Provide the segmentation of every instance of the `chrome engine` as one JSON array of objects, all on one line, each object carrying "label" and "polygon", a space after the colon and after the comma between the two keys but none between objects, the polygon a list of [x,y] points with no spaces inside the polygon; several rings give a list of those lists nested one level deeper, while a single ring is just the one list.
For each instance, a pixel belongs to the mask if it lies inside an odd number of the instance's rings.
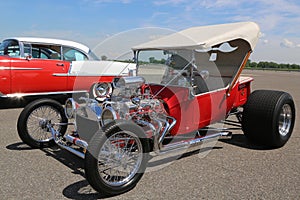
[{"label": "chrome engine", "polygon": [[131,120],[139,124],[147,124],[151,127],[155,126],[155,129],[157,129],[157,125],[161,130],[168,122],[169,117],[166,112],[162,101],[153,97],[150,93],[142,93],[141,85],[144,85],[145,81],[143,77],[122,77],[115,85],[114,91],[111,97],[111,101],[106,101],[104,104],[104,108],[102,113],[101,118],[102,125],[106,125],[111,121],[117,119]]},{"label": "chrome engine", "polygon": [[[79,137],[89,141],[91,136],[86,132],[97,124],[101,126],[105,126],[111,122],[119,119],[132,121],[142,127],[145,131],[149,138],[152,138],[154,142],[153,150],[158,151],[162,146],[162,142],[176,123],[176,120],[167,114],[162,100],[155,98],[150,92],[150,90],[146,90],[142,91],[142,87],[144,86],[145,82],[144,78],[136,76],[137,77],[123,77],[118,80],[118,82],[113,83],[114,87],[113,92],[104,102],[98,104],[95,100],[84,97],[80,99],[86,102],[83,106],[79,106],[73,99],[70,99],[66,102],[65,111],[68,118],[75,118],[78,130],[77,130]],[[80,122],[85,120],[93,121],[93,126],[86,127]],[[83,128],[87,128],[87,131]]]}]

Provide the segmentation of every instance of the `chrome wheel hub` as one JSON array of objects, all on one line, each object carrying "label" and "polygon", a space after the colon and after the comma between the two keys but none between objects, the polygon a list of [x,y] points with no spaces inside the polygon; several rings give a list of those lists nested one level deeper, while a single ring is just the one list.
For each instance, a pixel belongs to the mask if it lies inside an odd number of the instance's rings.
[{"label": "chrome wheel hub", "polygon": [[[62,120],[59,112],[55,109],[50,106],[41,106],[33,111],[29,116],[27,120],[27,128],[28,132],[33,139],[40,142],[46,142],[52,139],[52,135],[49,131],[47,127],[47,126],[50,121],[54,123],[58,123]],[[59,130],[59,126],[54,126],[55,130]]]},{"label": "chrome wheel hub", "polygon": [[284,104],[281,110],[279,118],[279,127],[278,125],[279,132],[281,136],[285,136],[289,133],[292,122],[293,115],[292,113],[292,109],[290,105],[288,104]]}]

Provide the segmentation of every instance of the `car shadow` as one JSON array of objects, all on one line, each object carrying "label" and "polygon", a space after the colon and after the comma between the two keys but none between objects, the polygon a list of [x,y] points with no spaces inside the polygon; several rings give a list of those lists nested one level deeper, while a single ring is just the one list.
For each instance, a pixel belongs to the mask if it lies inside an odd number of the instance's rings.
[{"label": "car shadow", "polygon": [[[64,165],[68,167],[74,171],[71,173],[78,174],[84,176],[84,171],[83,173],[84,165],[82,159],[71,153],[58,147],[59,146],[56,146],[47,148],[42,149],[38,149],[45,153],[46,156],[49,156],[57,160],[63,164]],[[10,150],[23,151],[28,151],[37,150],[35,149],[30,147],[24,143],[23,142],[19,142],[17,143],[11,144],[5,147]]]},{"label": "car shadow", "polygon": [[24,99],[12,99],[0,98],[0,109],[6,109],[21,108],[25,107],[28,103],[28,100]]},{"label": "car shadow", "polygon": [[261,145],[254,144],[249,141],[245,136],[244,134],[233,134],[231,139],[220,139],[219,141],[223,142],[227,144],[233,145],[239,147],[254,150],[270,150],[274,149],[274,148]]},{"label": "car shadow", "polygon": [[114,196],[110,196],[103,194],[99,193],[92,189],[88,182],[86,180],[82,180],[72,184],[63,189],[63,194],[66,198],[78,200],[86,200],[103,199],[108,198]]},{"label": "car shadow", "polygon": [[[38,149],[45,153],[46,156],[49,156],[55,159],[70,169],[71,169],[73,174],[80,175],[84,178],[85,178],[84,169],[84,163],[82,159],[71,153],[66,150],[62,149],[57,146],[41,149]],[[86,180],[82,180],[82,181],[77,182],[70,185],[63,189],[62,194],[66,197],[72,199],[101,199],[110,197],[112,197],[107,195],[99,193],[92,189],[92,188]],[[11,144],[6,146],[7,149],[17,151],[28,151],[37,150],[35,149],[30,147],[24,143],[23,142],[19,142],[17,143]]]},{"label": "car shadow", "polygon": [[192,151],[173,156],[168,156],[168,154],[167,153],[167,157],[163,158],[161,158],[161,160],[159,155],[158,158],[159,159],[152,161],[150,157],[150,161],[147,166],[148,167],[158,167],[164,165],[169,164],[177,160],[180,160],[194,155],[198,155],[208,153],[210,152],[208,151],[221,149],[224,147],[215,146],[213,147],[208,147]]},{"label": "car shadow", "polygon": [[[84,169],[84,163],[82,159],[71,153],[56,146],[50,148],[40,149],[46,156],[50,156],[58,161],[67,167],[72,170],[72,173],[80,175],[85,178]],[[83,180],[76,182],[69,185],[63,189],[62,193],[66,198],[75,199],[102,199],[112,197],[104,194],[99,193],[92,189],[92,188],[86,180]],[[172,164],[172,162],[186,158],[191,156],[198,155],[205,154],[212,150],[218,150],[224,148],[220,146],[216,145],[212,147],[206,147],[199,150],[196,150],[174,156],[169,156],[165,158],[154,161],[148,163],[148,167],[154,169],[157,167],[162,167],[165,165]],[[233,134],[231,139],[218,140],[227,144],[233,145],[244,148],[256,150],[266,150],[270,149],[263,146],[254,145],[249,142],[244,135],[240,134]],[[28,146],[22,142],[18,142],[5,147],[10,150],[22,151],[26,151],[35,150]],[[148,171],[151,173],[152,169]]]},{"label": "car shadow", "polygon": [[10,150],[24,151],[25,150],[35,150],[24,143],[23,142],[19,142],[17,143],[11,144],[6,146],[7,149]]},{"label": "car shadow", "polygon": [[72,96],[65,94],[61,94],[63,95],[50,95],[36,96],[32,96],[16,98],[0,98],[0,109],[8,109],[19,108],[23,108],[31,102],[36,100],[38,99],[47,98],[55,100],[61,103],[62,104],[64,104],[67,99],[68,98]]}]

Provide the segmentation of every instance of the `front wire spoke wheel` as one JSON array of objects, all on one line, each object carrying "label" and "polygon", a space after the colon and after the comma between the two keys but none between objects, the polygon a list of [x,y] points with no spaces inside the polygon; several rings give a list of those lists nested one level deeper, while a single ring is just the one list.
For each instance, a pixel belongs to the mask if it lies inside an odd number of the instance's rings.
[{"label": "front wire spoke wheel", "polygon": [[[62,121],[62,117],[60,115],[59,111],[51,106],[46,105],[38,108],[31,113],[28,118],[27,123],[27,129],[33,139],[38,141],[41,142],[47,142],[52,139],[52,137],[51,133],[46,126],[47,123],[58,123]],[[56,126],[55,129],[59,131],[59,127]]]},{"label": "front wire spoke wheel", "polygon": [[64,135],[67,129],[67,126],[60,123],[66,124],[68,121],[65,115],[64,110],[60,103],[54,100],[48,99],[40,99],[35,101],[34,101],[27,105],[23,110],[20,115],[18,119],[17,125],[18,133],[23,142],[27,144],[33,148],[41,148],[51,146],[55,144],[50,130],[49,129],[48,124],[56,124],[52,127],[62,135]]},{"label": "front wire spoke wheel", "polygon": [[[142,145],[138,137],[133,134],[129,132],[118,132],[109,137],[104,144],[99,154],[98,159],[100,164],[98,169],[101,177],[107,184],[114,186],[118,186],[122,185],[132,178],[138,171],[140,167],[142,160],[143,153],[142,150]],[[103,170],[103,169],[105,169],[105,174]],[[128,149],[128,144],[130,146]]]},{"label": "front wire spoke wheel", "polygon": [[150,142],[142,128],[133,122],[122,120],[117,120],[108,124],[96,132],[92,139],[90,141],[85,157],[85,171],[86,177],[90,185],[97,191],[109,195],[117,195],[128,191],[134,188],[143,175],[145,171],[148,162],[150,149]]}]

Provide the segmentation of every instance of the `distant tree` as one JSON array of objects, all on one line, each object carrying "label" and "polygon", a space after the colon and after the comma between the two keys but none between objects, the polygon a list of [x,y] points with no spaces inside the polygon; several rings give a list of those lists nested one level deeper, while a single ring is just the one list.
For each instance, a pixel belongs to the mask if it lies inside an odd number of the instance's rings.
[{"label": "distant tree", "polygon": [[107,56],[103,55],[101,56],[101,60],[106,61],[107,60]]},{"label": "distant tree", "polygon": [[249,68],[256,68],[257,67],[257,63],[255,62],[251,62],[251,60],[249,59],[246,64],[246,67]]},{"label": "distant tree", "polygon": [[257,65],[259,65],[255,62],[251,62],[250,65],[251,68],[257,68]]},{"label": "distant tree", "polygon": [[149,62],[151,63],[155,63],[155,57],[149,57]]},{"label": "distant tree", "polygon": [[165,59],[161,59],[160,64],[165,64],[166,62],[166,60]]},{"label": "distant tree", "polygon": [[294,64],[282,64],[284,63],[279,64],[274,62],[268,62],[262,61],[257,63],[255,62],[251,62],[251,60],[248,60],[246,64],[246,67],[249,68],[255,68],[272,69],[300,69],[300,65]]}]

